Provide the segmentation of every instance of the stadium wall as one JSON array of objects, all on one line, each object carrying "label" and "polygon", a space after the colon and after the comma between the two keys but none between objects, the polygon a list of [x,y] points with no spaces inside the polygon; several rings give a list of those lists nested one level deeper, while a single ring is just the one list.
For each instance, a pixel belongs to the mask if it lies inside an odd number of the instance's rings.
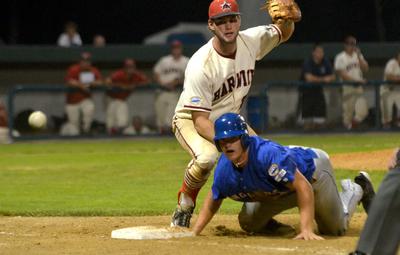
[{"label": "stadium wall", "polygon": [[[92,51],[94,65],[98,66],[105,77],[121,65],[122,61],[125,57],[133,57],[138,63],[138,67],[151,77],[153,66],[158,59],[169,52],[169,47],[164,45],[118,45],[99,48],[84,47],[68,49],[50,46],[10,46],[0,47],[0,97],[4,98],[8,91],[16,84],[63,84],[65,72],[69,65],[77,61],[81,51]],[[270,81],[286,81],[299,79],[302,62],[311,52],[312,44],[284,44],[273,51],[257,64],[251,95],[259,95],[264,93],[266,83]],[[283,88],[275,87],[269,90],[269,107],[270,117],[282,123],[295,112],[297,105],[297,92],[295,88]],[[399,44],[374,44],[369,43],[359,45],[370,64],[370,70],[366,75],[366,79],[377,80],[382,79],[383,68],[387,60],[400,50]],[[40,101],[41,107],[47,108],[51,111],[60,111],[58,115],[63,115],[64,96],[61,94],[56,96],[45,93],[33,96],[28,94],[19,96],[15,103],[15,113],[29,107],[35,107]],[[130,99],[132,114],[139,114],[150,122],[154,116],[154,109],[148,106],[148,102],[153,102],[156,95],[156,92],[142,91],[132,95]],[[340,122],[341,108],[340,95],[337,88],[327,88],[325,92],[328,103],[328,119],[332,122]],[[95,94],[96,107],[96,119],[100,121],[104,120],[105,99],[102,94]],[[342,50],[342,44],[325,44],[326,56],[332,60],[337,53]],[[373,88],[367,88],[368,103],[373,107],[375,98]],[[185,47],[185,55],[190,56],[197,50],[199,46],[191,45]],[[51,104],[46,103],[52,95]]]}]

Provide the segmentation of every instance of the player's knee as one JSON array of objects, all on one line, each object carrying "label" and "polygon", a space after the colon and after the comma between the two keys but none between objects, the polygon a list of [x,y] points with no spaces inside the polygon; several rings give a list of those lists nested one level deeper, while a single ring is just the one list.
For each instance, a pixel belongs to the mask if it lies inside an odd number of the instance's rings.
[{"label": "player's knee", "polygon": [[260,224],[254,217],[257,206],[257,203],[244,203],[239,214],[238,215],[238,221],[240,226],[244,231],[253,233],[255,232],[259,232],[260,226]]},{"label": "player's knee", "polygon": [[195,164],[201,169],[208,171],[208,172],[212,170],[217,161],[218,157],[218,152],[216,151],[212,151],[210,152],[206,152],[199,155],[198,156],[195,160]]},{"label": "player's knee", "polygon": [[361,119],[361,120],[365,118],[368,114],[368,107],[366,99],[363,97],[359,97],[357,101],[356,102],[355,108],[356,110],[356,115],[358,115],[357,117]]},{"label": "player's knee", "polygon": [[253,218],[249,215],[243,212],[239,213],[238,218],[239,224],[242,230],[247,232],[252,233],[258,232],[259,228],[259,226],[255,224]]},{"label": "player's knee", "polygon": [[83,105],[82,112],[83,110],[84,114],[90,114],[94,112],[95,108],[95,106],[93,102],[91,101],[85,101]]}]

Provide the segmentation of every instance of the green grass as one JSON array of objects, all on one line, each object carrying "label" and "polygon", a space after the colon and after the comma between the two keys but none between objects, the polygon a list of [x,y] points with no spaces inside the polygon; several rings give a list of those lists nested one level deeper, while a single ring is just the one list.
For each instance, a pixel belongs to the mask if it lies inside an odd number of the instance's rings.
[{"label": "green grass", "polygon": [[[18,143],[0,147],[0,215],[64,216],[69,215],[75,216],[126,215],[170,215],[176,203],[176,193],[180,186],[185,168],[191,157],[179,146],[174,138],[156,139],[99,140],[93,141],[54,141],[46,142]],[[286,145],[292,144],[317,147],[332,153],[376,150],[396,147],[400,138],[400,134],[362,134],[362,135],[288,136],[272,136],[271,139]],[[222,213],[233,213],[238,211],[242,204],[227,200],[221,209]],[[336,175],[337,179],[354,177],[355,171],[336,169]],[[377,188],[385,172],[370,172]],[[211,184],[211,179],[201,191],[198,203],[201,203]]]}]

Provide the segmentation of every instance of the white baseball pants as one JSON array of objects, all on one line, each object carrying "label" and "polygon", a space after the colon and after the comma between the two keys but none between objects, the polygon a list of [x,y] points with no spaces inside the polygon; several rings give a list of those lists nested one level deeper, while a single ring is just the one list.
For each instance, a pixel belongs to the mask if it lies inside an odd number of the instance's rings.
[{"label": "white baseball pants", "polygon": [[107,106],[106,115],[106,124],[107,130],[109,130],[113,128],[124,128],[128,126],[129,124],[129,114],[128,105],[126,101],[125,100],[109,98],[109,101]]},{"label": "white baseball pants", "polygon": [[80,131],[80,118],[82,115],[82,123],[83,127],[82,128],[84,132],[88,132],[90,129],[93,120],[95,107],[93,102],[92,99],[88,98],[76,104],[67,104],[66,107],[66,111],[69,123],[76,127],[78,131],[79,129]]}]

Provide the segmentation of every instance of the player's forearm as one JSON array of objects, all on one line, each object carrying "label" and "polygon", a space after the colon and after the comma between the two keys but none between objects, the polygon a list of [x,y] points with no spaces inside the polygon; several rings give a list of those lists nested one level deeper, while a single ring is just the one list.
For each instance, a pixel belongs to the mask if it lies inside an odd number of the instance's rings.
[{"label": "player's forearm", "polygon": [[282,38],[281,42],[285,42],[286,41],[290,38],[294,31],[295,25],[294,27],[294,22],[289,20],[287,21],[282,20],[275,23],[275,24],[280,30],[282,34]]},{"label": "player's forearm", "polygon": [[296,170],[295,179],[293,183],[293,187],[296,192],[297,196],[298,205],[300,212],[300,227],[302,233],[304,231],[309,232],[313,232],[314,208],[314,196],[313,189],[311,185],[305,177],[301,174],[299,170]]},{"label": "player's forearm", "polygon": [[193,231],[195,235],[199,235],[201,232],[205,227],[211,220],[220,207],[222,200],[217,200],[217,201],[212,198],[212,192],[210,191],[204,202],[204,204],[200,212],[199,216],[193,229]]},{"label": "player's forearm", "polygon": [[389,81],[396,82],[400,82],[400,77],[399,75],[395,75],[387,74],[386,76],[386,80]]},{"label": "player's forearm", "polygon": [[369,66],[367,61],[363,60],[360,60],[360,67],[363,72],[367,72],[369,70]]},{"label": "player's forearm", "polygon": [[363,58],[361,54],[356,55],[358,56],[360,67],[363,72],[367,72],[369,68],[369,65],[367,61]]},{"label": "player's forearm", "polygon": [[112,83],[112,86],[119,89],[124,90],[131,90],[135,88],[135,84],[131,83],[133,84],[117,83]]},{"label": "player's forearm", "polygon": [[214,135],[215,135],[214,130],[214,124],[208,119],[209,113],[201,112],[192,112],[192,117],[196,131],[204,138],[209,141],[213,143]]},{"label": "player's forearm", "polygon": [[297,191],[297,196],[298,204],[300,212],[300,227],[301,231],[308,231],[313,232],[314,208],[314,196],[313,191],[311,186],[310,184],[308,188],[305,184],[301,189],[301,191]]},{"label": "player's forearm", "polygon": [[96,80],[90,83],[91,86],[99,86],[104,84],[104,81],[101,79],[97,79],[99,80]]},{"label": "player's forearm", "polygon": [[305,76],[305,81],[308,82],[312,83],[313,82],[324,82],[324,81],[323,77],[316,76],[310,73],[306,73]]},{"label": "player's forearm", "polygon": [[350,76],[344,71],[338,71],[338,76],[344,81],[356,82],[360,82],[363,80],[356,80]]},{"label": "player's forearm", "polygon": [[71,87],[75,87],[80,88],[82,84],[77,80],[71,79],[67,81],[67,85]]},{"label": "player's forearm", "polygon": [[335,74],[331,74],[331,75],[326,76],[329,83],[330,82],[335,81],[336,77]]}]

